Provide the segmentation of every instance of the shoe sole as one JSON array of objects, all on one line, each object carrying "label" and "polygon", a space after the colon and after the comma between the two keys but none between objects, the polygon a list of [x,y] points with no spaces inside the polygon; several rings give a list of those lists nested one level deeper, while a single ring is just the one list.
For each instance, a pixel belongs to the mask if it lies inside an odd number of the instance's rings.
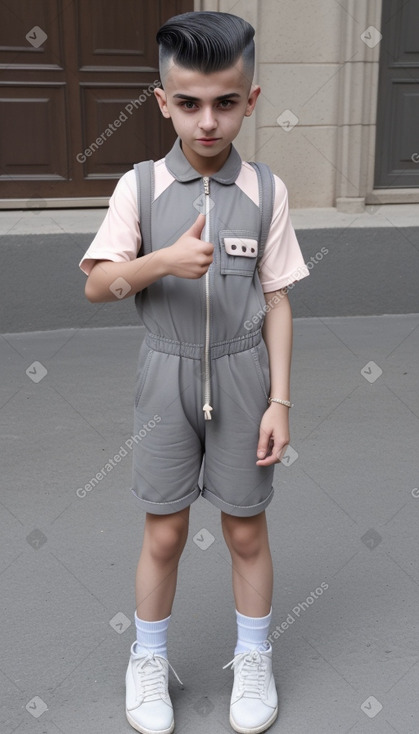
[{"label": "shoe sole", "polygon": [[262,725],[258,727],[252,728],[240,728],[234,721],[230,714],[230,724],[233,729],[240,734],[261,734],[267,730],[275,721],[278,715],[278,706],[272,715],[269,720]]},{"label": "shoe sole", "polygon": [[126,717],[128,722],[134,729],[142,734],[172,734],[175,728],[174,721],[170,727],[163,730],[157,730],[155,729],[151,730],[147,728],[139,726],[130,715],[128,711],[126,711]]}]

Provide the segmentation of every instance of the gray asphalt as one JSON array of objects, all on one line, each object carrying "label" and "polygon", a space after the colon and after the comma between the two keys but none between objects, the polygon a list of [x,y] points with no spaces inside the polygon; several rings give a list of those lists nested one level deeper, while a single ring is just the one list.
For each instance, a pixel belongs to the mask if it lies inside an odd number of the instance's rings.
[{"label": "gray asphalt", "polygon": [[[294,313],[306,308],[316,316],[295,319],[291,458],[275,472],[275,496],[267,512],[275,567],[273,626],[274,670],[280,693],[280,718],[270,731],[280,734],[417,734],[419,724],[418,555],[419,315],[395,314],[397,307],[415,311],[418,232],[394,232],[391,244],[383,231],[366,241],[330,232],[304,237],[303,248],[314,254],[323,245],[338,248],[313,267],[313,277],[293,292]],[[3,247],[3,291],[6,332],[85,325],[89,327],[1,335],[0,429],[2,436],[0,579],[2,614],[0,670],[0,734],[123,734],[132,731],[124,717],[124,675],[134,631],[134,577],[141,541],[144,516],[129,489],[131,469],[130,451],[85,496],[80,492],[131,437],[134,382],[138,349],[144,335],[141,327],[92,328],[108,318],[122,321],[133,307],[129,302],[96,309],[81,301],[83,278],[75,274],[74,261],[87,242],[45,238],[41,250],[52,258],[44,271],[38,242],[17,239]],[[185,685],[184,691],[171,684],[178,734],[222,734],[229,731],[228,710],[232,672],[221,669],[233,656],[235,625],[229,556],[220,531],[219,512],[201,498],[192,506],[190,534],[181,564],[169,640],[169,658]],[[331,317],[330,310],[361,307],[366,310],[392,309],[392,316]],[[214,541],[202,547],[201,537]]]},{"label": "gray asphalt", "polygon": [[[297,233],[305,259],[311,268],[311,276],[300,283],[290,294],[294,317],[372,315],[419,312],[419,227],[356,228],[349,226],[337,229],[301,230]],[[138,319],[132,299],[109,304],[89,304],[84,297],[85,277],[76,266],[92,240],[93,234],[62,234],[26,235],[4,235],[1,239],[0,250],[1,254],[0,287],[2,305],[0,319],[0,334],[52,329],[138,325]]]}]

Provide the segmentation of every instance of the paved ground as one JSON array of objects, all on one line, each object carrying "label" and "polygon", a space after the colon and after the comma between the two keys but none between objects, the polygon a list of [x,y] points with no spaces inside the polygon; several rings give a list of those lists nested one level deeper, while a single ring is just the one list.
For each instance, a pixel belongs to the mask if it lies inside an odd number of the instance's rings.
[{"label": "paved ground", "polygon": [[[306,261],[314,258],[311,275],[291,293],[295,323],[292,437],[287,463],[276,469],[276,494],[268,513],[276,576],[272,632],[281,714],[271,731],[286,734],[417,734],[419,727],[418,567],[417,538],[419,503],[417,447],[419,407],[419,313],[418,294],[419,210],[417,206],[368,207],[363,215],[338,214],[334,210],[294,211],[292,215]],[[133,389],[138,349],[143,336],[132,301],[92,306],[83,299],[84,278],[76,265],[104,216],[104,210],[27,211],[0,212],[2,313],[0,323],[2,468],[0,502],[0,590],[4,620],[0,644],[0,733],[38,734],[122,734],[131,730],[124,717],[124,675],[133,634],[134,576],[142,535],[143,517],[130,491],[130,448]],[[192,507],[190,536],[182,560],[169,641],[171,661],[186,685],[182,692],[172,684],[178,734],[221,734],[227,731],[231,673],[221,669],[233,655],[235,629],[229,558],[219,527],[219,512],[202,499]],[[93,479],[107,463],[112,469]]]},{"label": "paved ground", "polygon": [[[419,375],[419,314],[370,317],[304,318],[295,320],[292,433],[288,463],[276,469],[276,494],[268,513],[276,576],[273,616],[275,673],[279,685],[281,714],[271,731],[286,734],[417,734],[419,718],[418,688],[419,678],[418,615],[419,575],[417,532],[419,517],[418,461]],[[144,519],[130,491],[130,454],[120,451],[130,439],[134,375],[143,329],[134,327],[5,334],[0,340],[3,375],[0,387],[2,454],[0,538],[0,580],[2,612],[0,671],[0,730],[2,734],[125,734],[132,730],[124,719],[124,673],[133,636],[134,578]],[[172,684],[178,734],[222,734],[229,731],[228,706],[232,673],[221,669],[233,656],[235,629],[229,557],[220,532],[219,513],[201,498],[192,508],[190,536],[181,562],[179,584],[169,639],[170,659],[186,686],[182,692]],[[85,497],[77,495],[118,451],[122,457]]]}]

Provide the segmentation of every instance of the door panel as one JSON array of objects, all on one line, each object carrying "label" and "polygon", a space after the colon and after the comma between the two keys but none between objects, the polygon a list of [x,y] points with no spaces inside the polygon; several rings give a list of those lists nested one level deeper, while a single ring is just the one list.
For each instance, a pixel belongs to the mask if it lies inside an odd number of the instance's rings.
[{"label": "door panel", "polygon": [[[0,67],[2,71],[6,66],[10,69],[21,68],[36,69],[38,65],[42,68],[63,69],[62,28],[61,0],[37,0],[33,3],[28,0],[2,0],[1,6],[0,41]],[[47,41],[38,45],[43,39],[43,33],[35,31],[29,32],[37,27],[47,33]]]},{"label": "door panel", "polygon": [[[84,139],[83,151],[77,159],[85,164],[83,168],[85,178],[112,176],[119,177],[121,170],[131,166],[133,162],[154,157],[155,149],[155,132],[160,126],[160,112],[152,94],[153,84],[127,87],[105,87],[83,86],[81,91],[82,99],[82,115]],[[141,113],[141,107],[148,104],[149,108],[146,115]],[[155,81],[159,78],[155,74]]]},{"label": "door panel", "polygon": [[68,173],[66,154],[66,134],[65,90],[64,85],[40,88],[20,86],[4,92],[0,101],[0,136],[3,153],[2,160],[2,178],[26,179],[30,176],[39,180],[45,177],[62,181],[67,179]]},{"label": "door panel", "polygon": [[146,67],[156,67],[155,33],[160,25],[159,2],[138,2],[138,0],[126,0],[122,3],[118,3],[113,0],[89,0],[90,12],[85,12],[86,0],[77,0],[77,9],[80,57],[80,69],[85,70],[111,70],[115,67],[138,71]]},{"label": "door panel", "polygon": [[120,3],[109,0],[2,0],[0,15],[0,197],[13,199],[109,196],[115,187],[115,181],[138,160],[162,157],[176,138],[171,123],[161,117],[152,90],[158,78],[158,52],[155,36],[157,29],[170,16],[193,9],[193,0],[126,0]]},{"label": "door panel", "polygon": [[380,72],[377,117],[377,134],[375,184],[375,188],[400,188],[419,187],[419,149],[417,133],[419,117],[419,3],[415,0],[406,0],[402,3],[398,0],[383,0],[382,27],[381,31],[383,36],[380,51]]}]

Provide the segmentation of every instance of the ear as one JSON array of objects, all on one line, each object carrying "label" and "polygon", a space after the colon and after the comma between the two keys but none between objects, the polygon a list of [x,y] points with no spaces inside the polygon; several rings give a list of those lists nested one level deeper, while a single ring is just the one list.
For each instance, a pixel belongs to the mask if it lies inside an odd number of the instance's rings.
[{"label": "ear", "polygon": [[261,89],[259,85],[252,85],[249,95],[246,109],[245,116],[251,116],[255,107],[256,103],[258,97],[261,92]]},{"label": "ear", "polygon": [[167,107],[167,98],[166,94],[164,90],[156,87],[154,90],[154,94],[158,103],[160,110],[165,118],[170,118],[171,116],[169,111]]}]

